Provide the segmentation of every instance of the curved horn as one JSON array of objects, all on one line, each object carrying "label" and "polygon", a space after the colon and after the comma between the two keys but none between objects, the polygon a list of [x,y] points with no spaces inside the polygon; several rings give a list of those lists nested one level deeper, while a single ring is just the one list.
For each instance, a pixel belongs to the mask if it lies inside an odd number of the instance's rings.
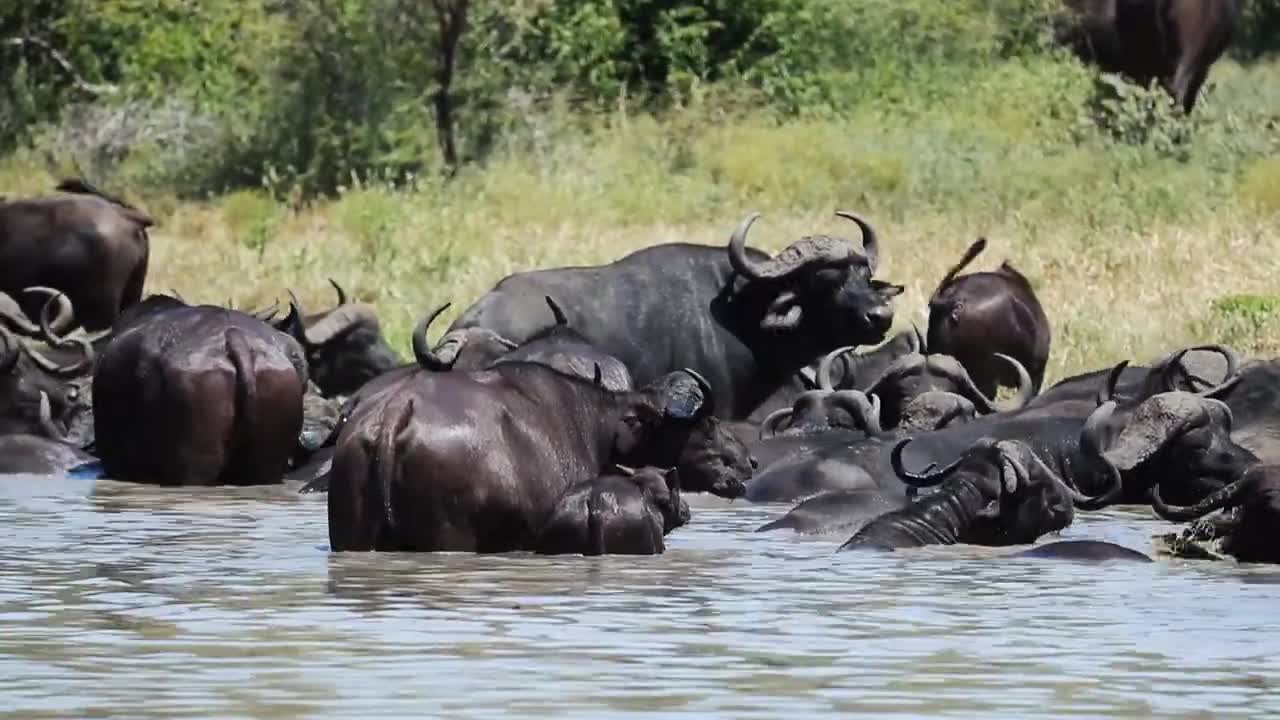
[{"label": "curved horn", "polygon": [[46,286],[32,286],[23,289],[23,293],[42,295],[46,297],[46,304],[51,301],[57,301],[59,305],[58,312],[50,323],[51,327],[56,334],[60,335],[64,334],[74,327],[74,311],[71,301],[62,291]]},{"label": "curved horn", "polygon": [[618,473],[628,477],[634,477],[637,471],[636,469],[625,465],[615,463],[614,466]]},{"label": "curved horn", "polygon": [[55,301],[51,298],[45,305],[40,316],[41,333],[45,340],[51,347],[60,348],[75,347],[81,350],[82,357],[80,361],[69,365],[60,365],[50,360],[40,353],[29,347],[25,348],[26,353],[35,365],[47,373],[56,377],[75,377],[92,367],[95,359],[93,347],[85,338],[61,338],[53,334],[49,324],[49,311]]},{"label": "curved horn", "polygon": [[[1209,344],[1187,348],[1176,353],[1170,362],[1170,366],[1181,365],[1182,359],[1188,352],[1197,351],[1217,352],[1223,356],[1227,366],[1223,381],[1212,387],[1193,393],[1201,397],[1215,397],[1235,385],[1240,379],[1238,369],[1238,357],[1232,349],[1224,345],[1218,344]],[[1188,372],[1184,365],[1182,365],[1184,372]]]},{"label": "curved horn", "polygon": [[275,318],[279,311],[280,307],[278,297],[270,306],[261,310],[251,311],[248,314],[255,318],[264,322],[269,322]]},{"label": "curved horn", "polygon": [[1160,497],[1158,484],[1151,489],[1149,496],[1153,509],[1162,518],[1170,521],[1181,522],[1193,520],[1214,511],[1232,504],[1244,488],[1249,477],[1245,476],[1209,495],[1194,505],[1188,506],[1167,505]]},{"label": "curved horn", "polygon": [[681,369],[694,378],[703,394],[702,412],[700,414],[704,416],[713,415],[715,410],[715,398],[710,384],[702,375],[691,368],[686,367]]},{"label": "curved horn", "polygon": [[1033,382],[1024,366],[1013,357],[1000,353],[994,353],[995,356],[1005,361],[1017,374],[1019,383],[1017,392],[1004,408],[1005,412],[1024,408],[1033,398],[1035,391]]},{"label": "curved horn", "polygon": [[1119,470],[1104,454],[1100,434],[1112,416],[1116,407],[1115,401],[1108,400],[1097,408],[1087,419],[1081,431],[1080,442],[1082,451],[1105,469],[1110,481],[1109,487],[1097,496],[1090,498],[1081,495],[1078,499],[1076,491],[1072,493],[1073,503],[1077,508],[1085,510],[1095,510],[1118,502],[1123,494],[1123,482]]},{"label": "curved horn", "polygon": [[965,456],[963,454],[940,470],[935,470],[937,464],[931,463],[922,473],[918,474],[907,471],[903,465],[901,454],[906,445],[911,442],[912,438],[905,438],[896,444],[891,452],[891,465],[896,475],[906,484],[914,486],[927,486],[939,484],[960,465]]},{"label": "curved horn", "polygon": [[545,295],[544,299],[551,311],[554,319],[557,326],[568,326],[569,324],[563,311],[553,298],[549,295]]},{"label": "curved horn", "polygon": [[732,268],[740,275],[750,280],[758,280],[762,277],[755,263],[748,258],[745,251],[746,239],[751,227],[760,216],[760,212],[753,212],[744,219],[733,231],[728,248],[729,257]]},{"label": "curved horn", "polygon": [[860,391],[850,390],[841,390],[833,393],[829,402],[838,407],[843,407],[862,423],[862,429],[871,435],[880,435],[883,431],[880,423],[879,404],[879,398],[873,395],[869,397]]},{"label": "curved horn", "polygon": [[869,395],[878,394],[881,385],[914,370],[918,366],[927,362],[926,356],[918,354],[907,354],[899,357],[891,363],[877,378],[864,388],[857,388]]},{"label": "curved horn", "polygon": [[785,420],[790,418],[793,413],[792,408],[782,408],[772,412],[765,418],[761,424],[759,436],[762,441],[777,436],[777,427]]},{"label": "curved horn", "polygon": [[1111,369],[1102,388],[1100,388],[1096,398],[1096,403],[1099,407],[1108,402],[1114,400],[1117,384],[1122,373],[1130,361],[1126,360],[1119,363]]},{"label": "curved horn", "polygon": [[2,324],[0,324],[0,348],[4,348],[0,355],[0,375],[7,374],[14,369],[19,359],[20,349],[19,340]]},{"label": "curved horn", "polygon": [[328,281],[335,291],[337,295],[337,304],[334,308],[340,307],[347,304],[347,295],[343,288],[332,278],[328,278]]},{"label": "curved horn", "polygon": [[805,389],[818,389],[815,371],[810,366],[806,366],[799,369],[797,373]]},{"label": "curved horn", "polygon": [[868,265],[873,276],[878,266],[879,250],[879,239],[871,224],[857,214],[849,211],[836,211],[835,215],[853,222],[859,226],[862,236],[863,249],[861,255],[867,259]]},{"label": "curved horn", "polygon": [[338,307],[331,311],[322,319],[309,328],[305,328],[305,335],[307,343],[311,345],[323,345],[358,324],[377,325],[377,317],[373,310],[370,306],[360,303],[352,303]]},{"label": "curved horn", "polygon": [[819,363],[816,375],[816,381],[818,389],[825,390],[836,390],[831,380],[831,367],[835,359],[847,352],[854,350],[856,346],[852,345],[847,345],[838,348],[825,355]]},{"label": "curved horn", "polygon": [[450,369],[457,358],[457,353],[437,355],[430,346],[427,339],[427,333],[432,322],[441,314],[450,307],[452,303],[444,303],[425,317],[414,330],[412,337],[412,348],[418,363],[421,367],[433,371],[446,371]]}]

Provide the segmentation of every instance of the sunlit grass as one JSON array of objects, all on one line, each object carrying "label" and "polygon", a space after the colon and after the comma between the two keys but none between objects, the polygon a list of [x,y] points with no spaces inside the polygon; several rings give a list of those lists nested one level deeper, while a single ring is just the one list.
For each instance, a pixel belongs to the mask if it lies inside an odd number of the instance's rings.
[{"label": "sunlit grass", "polygon": [[[898,326],[926,323],[925,302],[940,277],[978,234],[990,238],[989,250],[970,269],[993,268],[1006,258],[1031,278],[1053,324],[1051,379],[1129,359],[1140,361],[1191,342],[1226,341],[1247,353],[1280,353],[1280,322],[1275,320],[1280,281],[1280,169],[1265,148],[1280,148],[1266,125],[1280,67],[1221,65],[1190,142],[1175,156],[1113,142],[1082,126],[1089,79],[1077,69],[1038,62],[994,72],[944,106],[870,107],[839,119],[797,119],[780,123],[766,113],[722,113],[697,105],[655,117],[618,113],[589,127],[550,120],[537,141],[515,137],[483,166],[468,167],[452,180],[422,179],[415,188],[354,187],[336,199],[291,208],[259,192],[243,191],[201,203],[116,187],[156,216],[149,289],[178,290],[189,300],[260,308],[294,290],[310,312],[333,304],[328,277],[377,307],[391,342],[408,356],[408,335],[415,321],[439,303],[454,303],[435,332],[505,275],[532,268],[606,262],[655,243],[681,241],[721,245],[747,212],[764,211],[751,244],[774,250],[808,232],[853,234],[853,226],[830,215],[837,208],[863,212],[882,234],[882,276],[908,287],[898,304]],[[0,164],[0,194],[35,195],[48,191],[55,179],[28,153]]]}]

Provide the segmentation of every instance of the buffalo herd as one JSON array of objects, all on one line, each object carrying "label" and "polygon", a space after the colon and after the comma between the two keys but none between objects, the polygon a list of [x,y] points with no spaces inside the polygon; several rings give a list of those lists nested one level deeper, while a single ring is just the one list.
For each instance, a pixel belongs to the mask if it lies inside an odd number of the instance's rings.
[{"label": "buffalo herd", "polygon": [[[978,239],[940,282],[929,300],[928,327],[892,333],[895,299],[904,288],[877,276],[885,246],[871,222],[855,212],[835,213],[852,235],[808,235],[770,255],[747,245],[759,214],[747,215],[721,247],[674,242],[641,249],[605,265],[535,270],[509,275],[460,313],[434,344],[427,333],[449,304],[423,314],[404,360],[384,338],[374,307],[354,301],[335,282],[336,306],[308,314],[291,294],[288,307],[253,311],[187,303],[175,294],[144,295],[149,217],[79,180],[68,180],[49,196],[0,204],[0,472],[45,475],[98,470],[116,480],[173,485],[247,485],[294,482],[305,492],[326,492],[332,550],[658,554],[668,533],[690,522],[689,493],[793,505],[757,531],[836,535],[844,552],[955,544],[1025,545],[1070,526],[1078,514],[1120,504],[1148,504],[1159,517],[1190,524],[1167,544],[1247,561],[1280,563],[1280,360],[1242,360],[1227,346],[1182,347],[1140,366],[1125,363],[1044,385],[1052,333],[1032,281],[1007,261],[992,271],[963,273],[988,243]],[[1066,541],[1039,545],[1024,555],[1097,560],[1147,556],[1103,542]]]}]

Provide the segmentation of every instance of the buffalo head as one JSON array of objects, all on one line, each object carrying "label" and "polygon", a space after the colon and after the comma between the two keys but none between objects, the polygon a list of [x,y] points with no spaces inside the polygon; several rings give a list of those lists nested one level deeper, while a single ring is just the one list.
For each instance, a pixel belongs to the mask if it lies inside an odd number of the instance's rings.
[{"label": "buffalo head", "polygon": [[1017,374],[1019,387],[1016,397],[1002,404],[984,394],[976,385],[962,364],[950,356],[937,354],[925,355],[916,353],[900,357],[890,365],[881,376],[864,389],[867,393],[879,396],[883,402],[882,419],[886,427],[897,427],[902,420],[906,408],[915,398],[931,391],[940,391],[955,394],[971,402],[978,412],[985,414],[1018,410],[1025,406],[1032,398],[1034,390],[1032,381],[1024,367],[1010,356],[995,354]]},{"label": "buffalo head", "polygon": [[871,225],[855,213],[841,211],[836,214],[857,224],[862,236],[861,248],[846,239],[822,235],[803,237],[771,258],[753,259],[746,249],[747,234],[760,213],[750,215],[734,230],[727,250],[732,269],[746,281],[741,296],[753,298],[747,315],[738,319],[746,331],[764,333],[765,341],[774,352],[790,353],[802,365],[835,346],[876,344],[882,340],[893,321],[892,298],[901,292],[903,287],[872,279],[879,260],[879,240]]},{"label": "buffalo head", "polygon": [[[26,345],[0,324],[0,434],[20,433],[44,436],[59,440],[66,439],[76,421],[88,411],[88,404],[75,380],[92,367],[94,360],[92,347],[84,339],[66,340],[47,334],[46,339],[55,347],[75,346],[82,354],[78,361],[68,364],[55,363],[30,346]],[[43,329],[48,332],[48,321],[42,321]]]},{"label": "buffalo head", "polygon": [[664,535],[688,523],[691,517],[689,506],[682,498],[679,474],[674,468],[664,469],[649,467],[634,469],[627,466],[615,466],[619,474],[630,479],[640,490],[643,495],[662,514]]},{"label": "buffalo head", "polygon": [[665,375],[637,392],[616,433],[614,453],[619,462],[627,463],[630,458],[646,458],[650,464],[673,465],[678,469],[682,489],[693,492],[707,492],[734,499],[745,493],[745,481],[750,478],[755,464],[744,444],[714,416],[714,398],[709,383],[695,371],[685,369]]},{"label": "buffalo head", "polygon": [[382,335],[378,318],[372,306],[363,303],[349,302],[343,289],[335,281],[329,280],[337,294],[338,303],[334,308],[317,314],[304,315],[299,311],[293,312],[275,327],[294,337],[301,345],[305,353],[311,377],[324,393],[329,396],[349,394],[371,379],[398,366],[401,362]]}]

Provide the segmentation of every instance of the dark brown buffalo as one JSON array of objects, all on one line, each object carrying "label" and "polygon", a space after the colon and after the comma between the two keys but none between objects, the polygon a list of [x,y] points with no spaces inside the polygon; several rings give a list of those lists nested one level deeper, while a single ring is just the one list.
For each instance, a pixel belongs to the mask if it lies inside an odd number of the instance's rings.
[{"label": "dark brown buffalo", "polygon": [[617,471],[572,486],[557,503],[549,520],[539,533],[533,550],[541,554],[570,554],[593,555],[616,554],[647,555],[660,554],[665,551],[664,536],[689,521],[689,507],[681,500],[678,475],[674,469],[643,468],[638,471],[621,466]]},{"label": "dark brown buffalo", "polygon": [[93,381],[97,449],[110,478],[174,485],[260,484],[280,482],[298,439],[302,423],[302,399],[307,376],[302,350],[293,339],[245,313],[212,306],[189,306],[171,297],[152,296],[124,313],[96,369]]},{"label": "dark brown buffalo", "polygon": [[709,491],[731,497],[740,496],[752,469],[744,446],[717,424],[711,387],[698,374],[683,370],[664,375],[638,391],[612,392],[595,382],[563,374],[537,363],[503,362],[484,372],[443,372],[449,361],[429,355],[420,370],[388,385],[358,404],[340,433],[333,464],[328,504],[331,547],[336,551],[365,550],[465,551],[496,552],[532,548],[538,532],[567,488],[602,475],[616,463],[678,468],[683,488]]},{"label": "dark brown buffalo", "polygon": [[1191,112],[1211,66],[1223,53],[1233,38],[1239,16],[1239,3],[1235,0],[1064,0],[1073,15],[1059,33],[1059,40],[1069,46],[1083,61],[1096,63],[1104,71],[1119,73],[1144,86],[1156,79],[1187,113]]},{"label": "dark brown buffalo", "polygon": [[277,327],[293,336],[305,350],[310,378],[326,396],[349,395],[370,380],[401,365],[401,360],[388,344],[381,332],[379,320],[372,306],[357,302],[350,302],[341,286],[331,278],[330,282],[337,294],[337,305],[329,310],[313,314],[303,314],[297,301],[293,297],[293,309],[299,309],[289,314]]},{"label": "dark brown buffalo", "polygon": [[[0,291],[14,295],[31,286],[45,286],[64,291],[74,306],[77,322],[90,330],[108,329],[123,310],[141,299],[149,256],[149,241],[146,230],[154,222],[144,213],[77,180],[67,180],[57,187],[65,193],[47,197],[0,202]],[[35,316],[40,304],[22,304],[28,315]]]},{"label": "dark brown buffalo", "polygon": [[999,384],[1018,387],[1017,371],[994,355],[1000,352],[1018,361],[1031,377],[1033,394],[1038,393],[1042,385],[1050,349],[1050,327],[1048,319],[1028,280],[1006,261],[995,271],[956,276],[986,248],[986,240],[981,238],[972,244],[961,259],[944,277],[930,299],[927,344],[929,353],[950,355],[960,361],[982,393],[993,397]]}]

